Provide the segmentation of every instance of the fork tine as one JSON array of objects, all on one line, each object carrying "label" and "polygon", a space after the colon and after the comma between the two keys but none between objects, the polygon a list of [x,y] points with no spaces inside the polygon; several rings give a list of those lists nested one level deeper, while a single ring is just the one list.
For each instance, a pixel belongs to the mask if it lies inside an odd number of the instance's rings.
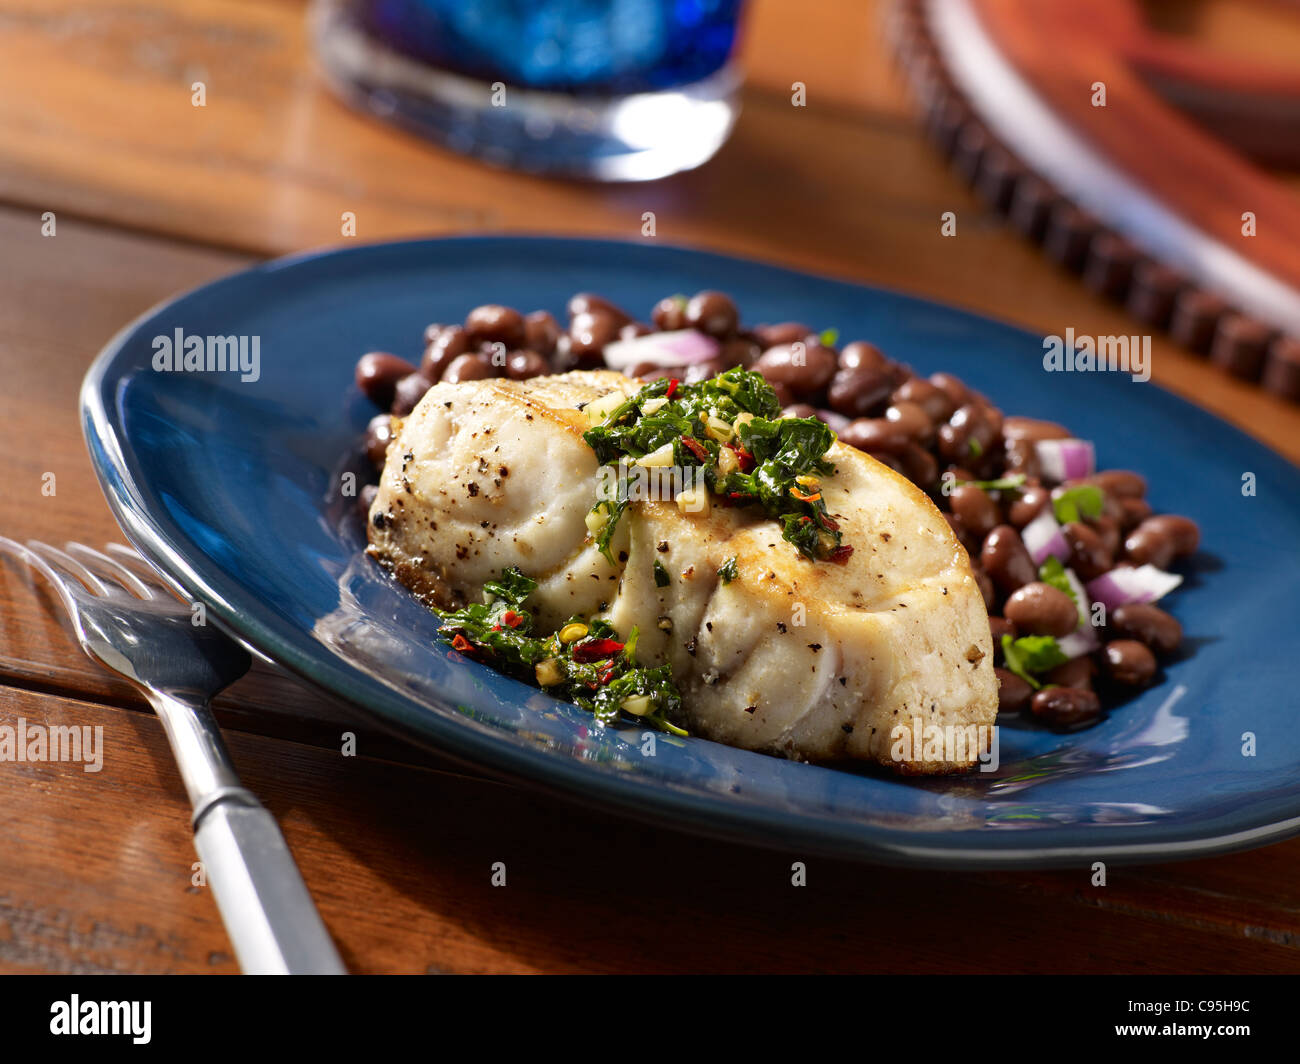
[{"label": "fork tine", "polygon": [[80,561],[58,548],[38,540],[29,540],[26,545],[29,550],[41,557],[53,567],[68,571],[94,593],[107,597],[115,592]]},{"label": "fork tine", "polygon": [[40,572],[54,589],[69,614],[75,621],[78,616],[78,609],[74,594],[72,582],[52,566],[40,555],[26,547],[6,537],[0,536],[0,549]]},{"label": "fork tine", "polygon": [[176,593],[140,554],[132,548],[116,542],[105,543],[105,550],[117,562],[137,576],[141,581],[152,589],[169,597],[175,597]]},{"label": "fork tine", "polygon": [[123,586],[140,598],[148,600],[156,597],[155,592],[139,578],[136,574],[114,559],[86,545],[73,541],[65,543],[64,548],[68,554],[83,562],[92,571]]}]

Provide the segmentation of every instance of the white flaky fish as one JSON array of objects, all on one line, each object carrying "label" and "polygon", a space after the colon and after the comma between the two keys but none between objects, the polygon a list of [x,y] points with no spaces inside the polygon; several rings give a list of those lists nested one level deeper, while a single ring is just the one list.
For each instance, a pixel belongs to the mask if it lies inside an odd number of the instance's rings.
[{"label": "white flaky fish", "polygon": [[[596,370],[521,381],[493,379],[435,385],[402,424],[390,447],[368,524],[371,554],[426,602],[446,608],[478,600],[484,583],[514,565],[539,583],[528,604],[545,632],[576,615],[605,617],[622,635],[639,628],[638,663],[671,663],[692,733],[730,745],[812,761],[865,760],[908,773],[950,773],[971,767],[980,752],[970,742],[937,754],[933,728],[988,731],[997,715],[998,698],[988,617],[963,548],[931,500],[905,478],[855,449],[836,443],[826,455],[837,472],[820,480],[824,499],[853,552],[845,564],[810,561],[781,536],[780,525],[756,509],[713,506],[690,514],[671,499],[634,502],[622,516],[612,542],[613,564],[597,548],[585,522],[597,495],[598,461],[582,437],[590,422],[579,406],[614,392],[633,395],[641,385],[617,373]],[[717,572],[734,558],[736,575],[728,583]],[[656,562],[669,574],[668,586],[657,586]]]}]

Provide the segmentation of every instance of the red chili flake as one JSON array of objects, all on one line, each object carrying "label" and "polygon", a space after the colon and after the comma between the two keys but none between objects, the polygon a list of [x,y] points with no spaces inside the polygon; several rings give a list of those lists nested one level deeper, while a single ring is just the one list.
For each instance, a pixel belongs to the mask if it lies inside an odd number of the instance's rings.
[{"label": "red chili flake", "polygon": [[665,398],[672,399],[680,383],[679,379],[674,378],[670,380],[668,388],[665,394]]},{"label": "red chili flake", "polygon": [[518,627],[524,618],[513,610],[508,610],[502,616],[502,620],[504,624],[513,629]]},{"label": "red chili flake", "polygon": [[615,670],[615,666],[612,661],[602,668],[598,675],[599,682],[603,685],[608,685],[613,678]]},{"label": "red chili flake", "polygon": [[729,492],[727,498],[738,501],[742,501],[754,498],[754,497],[751,493],[737,492]]},{"label": "red chili flake", "polygon": [[472,653],[475,648],[462,634],[457,633],[452,640],[452,647],[456,650],[465,653]]},{"label": "red chili flake", "polygon": [[847,545],[842,545],[837,547],[828,555],[827,560],[833,563],[842,565],[846,563],[854,551],[854,547]]},{"label": "red chili flake", "polygon": [[752,453],[742,446],[734,443],[730,443],[726,445],[736,454],[739,466],[741,472],[746,473],[751,472],[755,465],[755,459]]},{"label": "red chili flake", "polygon": [[589,663],[611,657],[624,649],[624,644],[607,638],[576,644],[573,650],[573,657],[576,662]]},{"label": "red chili flake", "polygon": [[503,630],[501,624],[494,624],[491,629],[493,631],[498,632]]},{"label": "red chili flake", "polygon": [[703,445],[693,438],[689,436],[683,436],[681,439],[682,444],[701,461],[706,463],[709,459],[709,454],[707,450]]}]

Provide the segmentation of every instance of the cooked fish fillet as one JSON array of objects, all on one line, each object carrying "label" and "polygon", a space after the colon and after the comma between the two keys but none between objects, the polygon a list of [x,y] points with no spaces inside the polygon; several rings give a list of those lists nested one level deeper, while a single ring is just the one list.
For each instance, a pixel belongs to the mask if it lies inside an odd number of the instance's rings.
[{"label": "cooked fish fillet", "polygon": [[[906,479],[862,453],[838,443],[826,455],[838,471],[821,482],[824,496],[854,552],[846,564],[812,563],[781,537],[779,525],[756,510],[714,507],[707,514],[683,515],[673,501],[633,503],[618,524],[611,565],[596,548],[584,522],[596,495],[597,460],[582,438],[588,421],[577,406],[613,391],[633,394],[639,384],[615,372],[578,372],[521,382],[499,379],[435,385],[404,422],[390,447],[368,526],[372,554],[411,590],[443,608],[478,599],[483,583],[513,564],[539,583],[531,602],[547,632],[574,615],[604,615],[623,635],[639,627],[638,661],[649,664],[671,662],[693,733],[740,747],[809,760],[866,759],[912,774],[956,771],[975,763],[974,743],[943,756],[922,745],[930,727],[992,725],[998,702],[987,613],[964,550],[931,500]],[[739,575],[727,584],[716,573],[734,555]],[[672,577],[666,588],[655,585],[656,560]]]}]

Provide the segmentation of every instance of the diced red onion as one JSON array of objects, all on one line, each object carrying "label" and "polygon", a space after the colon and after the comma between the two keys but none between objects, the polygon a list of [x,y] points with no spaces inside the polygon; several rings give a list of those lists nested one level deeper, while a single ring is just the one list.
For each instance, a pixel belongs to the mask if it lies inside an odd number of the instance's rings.
[{"label": "diced red onion", "polygon": [[1022,541],[1035,565],[1041,565],[1049,556],[1054,555],[1061,561],[1069,557],[1069,548],[1050,506],[1045,506],[1042,512],[1021,530]]},{"label": "diced red onion", "polygon": [[1058,482],[1089,476],[1095,472],[1095,449],[1090,441],[1078,439],[1047,439],[1035,441],[1035,448],[1043,477],[1048,480]]},{"label": "diced red onion", "polygon": [[689,366],[705,362],[717,356],[720,346],[715,339],[692,329],[651,333],[643,336],[609,343],[604,347],[604,360],[610,368],[623,370],[640,363],[649,363],[659,367]]},{"label": "diced red onion", "polygon": [[1100,641],[1094,628],[1090,625],[1086,625],[1069,634],[1056,640],[1058,648],[1070,659],[1078,658],[1095,650],[1100,646]]},{"label": "diced red onion", "polygon": [[1108,610],[1129,603],[1149,603],[1157,601],[1182,583],[1182,576],[1161,570],[1152,565],[1148,564],[1134,568],[1127,566],[1115,568],[1088,583],[1087,590],[1094,601],[1102,602]]},{"label": "diced red onion", "polygon": [[1066,568],[1063,572],[1074,594],[1078,612],[1080,626],[1090,626],[1090,612],[1091,600],[1081,580],[1072,569]]}]

